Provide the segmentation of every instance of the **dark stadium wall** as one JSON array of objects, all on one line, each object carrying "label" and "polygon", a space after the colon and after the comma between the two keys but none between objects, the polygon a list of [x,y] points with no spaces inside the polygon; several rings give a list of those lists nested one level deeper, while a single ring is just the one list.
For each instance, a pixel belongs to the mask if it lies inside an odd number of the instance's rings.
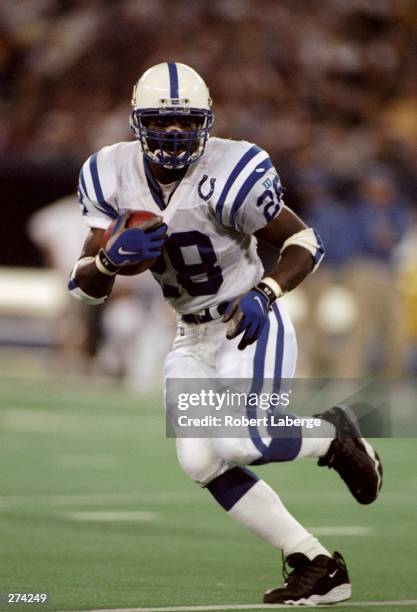
[{"label": "dark stadium wall", "polygon": [[1,265],[34,267],[43,265],[40,253],[27,236],[26,227],[29,216],[36,210],[58,199],[76,192],[79,169],[82,161],[71,158],[62,158],[56,157],[39,161],[27,156],[17,155],[9,155],[0,161],[0,188],[5,206],[3,208],[3,227],[7,228],[7,232],[2,232],[2,250]]}]

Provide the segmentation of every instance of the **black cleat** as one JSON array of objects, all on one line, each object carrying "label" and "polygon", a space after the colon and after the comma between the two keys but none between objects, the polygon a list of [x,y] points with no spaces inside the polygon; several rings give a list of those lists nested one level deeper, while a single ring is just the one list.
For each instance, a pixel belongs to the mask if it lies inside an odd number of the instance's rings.
[{"label": "black cleat", "polygon": [[352,591],[346,566],[342,556],[336,551],[332,557],[321,555],[316,556],[313,561],[301,553],[293,553],[287,557],[286,562],[294,570],[288,574],[284,563],[283,572],[285,583],[283,587],[269,590],[265,593],[263,602],[269,604],[312,605],[337,603],[351,598]]},{"label": "black cleat", "polygon": [[344,481],[357,501],[362,504],[370,504],[378,497],[382,484],[383,471],[379,456],[373,448],[361,435],[354,413],[345,407],[336,406],[320,414],[313,415],[334,424],[336,431],[336,437],[332,442],[326,455],[320,458],[318,462],[318,466],[327,466],[336,470]]}]

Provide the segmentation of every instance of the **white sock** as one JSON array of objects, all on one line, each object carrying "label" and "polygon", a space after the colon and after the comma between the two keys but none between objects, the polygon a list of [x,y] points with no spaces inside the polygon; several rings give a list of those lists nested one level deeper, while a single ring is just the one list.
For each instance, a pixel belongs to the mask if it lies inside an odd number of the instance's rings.
[{"label": "white sock", "polygon": [[278,495],[263,480],[259,480],[252,488],[247,491],[229,511],[233,519],[246,527],[276,548],[282,550],[285,556],[294,552],[302,552],[311,559],[320,554],[332,556],[286,509]]},{"label": "white sock", "polygon": [[296,458],[296,459],[306,457],[321,457],[325,455],[329,449],[331,443],[334,439],[336,435],[335,425],[325,420],[321,420],[321,426],[310,429],[303,426],[302,429],[302,438],[300,450]]},{"label": "white sock", "polygon": [[313,535],[309,535],[306,539],[298,543],[293,549],[288,551],[286,555],[298,552],[300,552],[307,556],[311,561],[317,556],[321,554],[330,557],[332,557],[331,553],[325,548],[321,544]]}]

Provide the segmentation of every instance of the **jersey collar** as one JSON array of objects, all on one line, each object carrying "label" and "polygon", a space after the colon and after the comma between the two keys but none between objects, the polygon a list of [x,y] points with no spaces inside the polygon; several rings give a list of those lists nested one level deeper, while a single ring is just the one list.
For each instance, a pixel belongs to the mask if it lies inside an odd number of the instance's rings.
[{"label": "jersey collar", "polygon": [[189,167],[183,177],[178,180],[175,184],[169,196],[167,204],[165,203],[162,190],[160,185],[153,175],[151,171],[149,160],[143,155],[143,162],[145,174],[149,189],[153,198],[155,202],[162,211],[167,207],[170,202],[172,197],[183,179],[188,175]]}]

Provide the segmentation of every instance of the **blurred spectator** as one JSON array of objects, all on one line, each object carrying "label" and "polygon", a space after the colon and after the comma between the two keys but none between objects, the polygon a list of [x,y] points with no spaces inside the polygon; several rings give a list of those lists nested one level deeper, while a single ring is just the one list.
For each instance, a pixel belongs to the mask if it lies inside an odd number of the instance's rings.
[{"label": "blurred spectator", "polygon": [[[300,178],[300,192],[303,203],[303,215],[307,223],[318,230],[326,246],[326,258],[318,274],[310,278],[303,286],[308,304],[310,316],[300,331],[308,353],[309,373],[317,376],[325,373],[335,376],[359,377],[368,373],[395,376],[405,372],[404,349],[404,332],[392,260],[393,250],[403,236],[408,225],[410,212],[403,198],[399,195],[392,172],[386,166],[378,165],[366,170],[360,180],[357,197],[346,204],[340,203],[331,192],[329,179],[320,172],[308,172]],[[333,330],[330,321],[323,321],[322,310],[329,297],[333,295],[335,311],[346,311],[345,324]],[[343,287],[345,292],[334,293],[334,289]]]},{"label": "blurred spectator", "polygon": [[359,247],[358,231],[356,219],[351,209],[339,201],[332,192],[331,180],[323,172],[311,171],[301,177],[299,192],[301,196],[303,205],[303,217],[309,225],[317,229],[326,247],[326,265],[334,267],[344,264],[357,254]]},{"label": "blurred spectator", "polygon": [[88,230],[81,216],[76,196],[70,196],[53,203],[39,210],[30,217],[27,226],[29,237],[40,250],[44,260],[45,266],[55,270],[60,274],[67,298],[65,308],[56,323],[56,338],[57,346],[61,349],[65,368],[80,372],[88,371],[91,359],[95,353],[97,340],[97,318],[101,309],[92,309],[84,304],[75,301],[66,291],[66,287],[70,272],[81,251]]},{"label": "blurred spectator", "polygon": [[404,236],[394,251],[396,268],[403,310],[403,315],[408,341],[408,345],[407,364],[409,372],[415,375],[417,372],[417,210],[413,210],[408,227]]},{"label": "blurred spectator", "polygon": [[[345,3],[338,0],[315,0],[311,2],[262,0],[225,0],[207,3],[191,3],[187,0],[123,0],[119,2],[38,0],[3,1],[0,7],[0,76],[3,85],[0,101],[4,118],[0,133],[0,146],[3,151],[19,150],[44,155],[64,152],[84,158],[99,144],[128,137],[122,113],[129,114],[128,102],[133,82],[148,65],[171,58],[191,64],[202,73],[210,85],[217,109],[219,135],[252,138],[270,151],[276,159],[316,165],[326,159],[327,172],[353,175],[363,164],[385,156],[398,156],[398,150],[410,152],[410,137],[416,132],[415,107],[415,58],[411,52],[416,33],[416,12],[413,0],[371,2],[360,0]],[[403,155],[404,171],[412,177],[415,168],[415,157]],[[106,127],[108,115],[114,115],[114,121]]]},{"label": "blurred spectator", "polygon": [[357,225],[356,230],[360,252],[364,256],[368,257],[385,264],[390,264],[393,249],[403,236],[410,220],[410,212],[403,199],[398,192],[393,174],[387,167],[381,165],[368,168],[359,183],[359,196],[353,203],[353,209]]},{"label": "blurred spectator", "polygon": [[[346,371],[341,345],[345,344],[355,322],[355,316],[335,330],[330,327],[328,319],[323,326],[321,311],[331,288],[346,285],[346,272],[353,257],[357,255],[359,248],[356,221],[351,209],[346,206],[335,197],[331,180],[322,170],[310,169],[299,177],[299,193],[301,197],[303,212],[303,218],[308,225],[315,228],[323,240],[326,250],[326,256],[318,273],[307,279],[302,286],[307,304],[308,316],[299,328],[300,343],[303,348],[301,353],[304,358],[302,375],[321,376],[339,376]],[[334,309],[343,308],[343,305],[335,303]]]},{"label": "blurred spectator", "polygon": [[393,251],[403,237],[410,221],[410,210],[399,191],[393,174],[387,167],[379,165],[371,167],[365,171],[359,181],[358,196],[350,205],[356,226],[355,232],[357,237],[359,250],[357,256],[349,265],[346,283],[354,292],[358,311],[357,323],[353,327],[349,338],[344,366],[346,375],[359,376],[370,370],[382,375],[395,376],[403,374],[405,370],[405,342],[403,321],[401,315],[401,306],[396,286],[396,280],[393,265]]}]

